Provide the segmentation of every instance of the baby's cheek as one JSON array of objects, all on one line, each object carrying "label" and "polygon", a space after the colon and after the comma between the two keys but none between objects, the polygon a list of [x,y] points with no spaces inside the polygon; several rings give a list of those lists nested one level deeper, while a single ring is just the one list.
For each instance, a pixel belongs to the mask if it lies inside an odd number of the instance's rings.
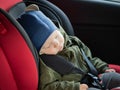
[{"label": "baby's cheek", "polygon": [[58,49],[54,49],[56,48],[50,50],[51,54],[55,54],[54,55],[58,53]]},{"label": "baby's cheek", "polygon": [[46,54],[52,54],[52,52],[49,48],[46,52]]},{"label": "baby's cheek", "polygon": [[41,53],[46,54],[50,54],[50,50],[48,49],[43,49],[42,48]]}]

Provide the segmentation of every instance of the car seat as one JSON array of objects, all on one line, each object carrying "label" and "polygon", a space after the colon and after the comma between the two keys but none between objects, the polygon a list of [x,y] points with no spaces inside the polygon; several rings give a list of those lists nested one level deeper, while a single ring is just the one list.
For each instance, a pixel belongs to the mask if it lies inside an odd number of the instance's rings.
[{"label": "car seat", "polygon": [[[8,90],[19,90],[17,89],[23,90],[27,90],[29,87],[29,90],[36,90],[38,87],[39,81],[38,74],[39,76],[38,67],[39,65],[38,56],[29,38],[26,33],[23,29],[15,19],[23,12],[25,7],[30,4],[33,3],[37,4],[45,14],[51,18],[52,20],[59,21],[60,24],[62,25],[66,32],[70,35],[74,35],[73,27],[72,26],[68,18],[63,11],[58,8],[58,7],[46,0],[31,0],[25,1],[25,3],[20,0],[9,0],[12,4],[9,5],[9,3],[7,4],[3,4],[7,1],[6,0],[3,0],[0,4],[0,8],[3,8],[1,9],[0,10],[0,60],[3,60],[1,61],[0,62],[0,74],[1,72],[0,81],[0,89]],[[12,1],[16,1],[17,2],[13,2],[13,4]],[[7,12],[3,11],[6,10]],[[8,5],[8,8],[7,6]],[[3,9],[5,10],[2,10]]]},{"label": "car seat", "polygon": [[38,60],[37,55],[31,42],[29,38],[26,33],[20,25],[20,24],[16,22],[16,20],[11,17],[7,12],[2,9],[0,9],[0,90],[37,90],[38,88],[38,79],[39,81],[38,75],[39,77],[38,68]]},{"label": "car seat", "polygon": [[[59,22],[64,29],[67,33],[69,35],[75,35],[74,32],[73,27],[69,19],[65,13],[58,7],[49,1],[45,0],[24,0],[24,3],[21,3],[21,7],[19,2],[17,6],[17,4],[9,10],[9,14],[15,17],[16,19],[18,17],[20,13],[24,11],[25,7],[30,4],[37,4],[40,8],[41,11],[47,16],[54,21],[55,21]],[[119,65],[109,64],[110,69],[111,68],[114,68],[116,71],[120,73],[120,66]]]},{"label": "car seat", "polygon": [[[33,4],[33,3],[38,5],[40,8],[40,9],[43,13],[54,21],[54,20],[60,23],[65,30],[69,35],[74,35],[74,31],[70,21],[64,12],[59,8],[57,6],[46,0],[24,0],[24,2],[16,4],[15,6],[10,9],[9,8],[9,12],[8,10],[9,14],[16,18],[18,17],[21,12],[22,14],[22,11],[27,5],[32,4]],[[24,6],[25,3],[26,6]]]}]

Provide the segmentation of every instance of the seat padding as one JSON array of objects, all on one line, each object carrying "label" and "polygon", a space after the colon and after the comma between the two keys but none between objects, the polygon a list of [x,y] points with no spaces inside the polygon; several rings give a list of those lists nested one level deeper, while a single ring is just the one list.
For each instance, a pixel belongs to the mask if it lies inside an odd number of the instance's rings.
[{"label": "seat padding", "polygon": [[110,64],[109,63],[109,67],[115,69],[116,71],[116,72],[120,73],[120,65]]},{"label": "seat padding", "polygon": [[13,75],[12,72],[12,71],[6,57],[1,47],[0,49],[0,89],[3,89],[8,90],[6,89],[13,90],[17,90],[17,86]]},{"label": "seat padding", "polygon": [[2,10],[0,10],[0,27],[3,27],[0,30],[0,89],[3,90],[37,90],[38,86],[38,70],[36,62],[32,53],[28,46],[28,45],[20,33],[11,21],[7,18],[5,14],[8,14],[4,12],[4,15]]}]

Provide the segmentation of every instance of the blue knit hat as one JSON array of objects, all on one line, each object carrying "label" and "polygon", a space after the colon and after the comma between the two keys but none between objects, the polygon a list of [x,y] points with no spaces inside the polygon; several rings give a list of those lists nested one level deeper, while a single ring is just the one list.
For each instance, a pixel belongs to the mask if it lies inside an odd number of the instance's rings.
[{"label": "blue knit hat", "polygon": [[28,11],[24,13],[17,19],[18,21],[23,27],[28,34],[34,46],[36,47],[37,51],[38,51],[40,50],[42,46],[50,35],[56,30],[57,30],[57,28],[51,20],[47,17],[40,11]]}]

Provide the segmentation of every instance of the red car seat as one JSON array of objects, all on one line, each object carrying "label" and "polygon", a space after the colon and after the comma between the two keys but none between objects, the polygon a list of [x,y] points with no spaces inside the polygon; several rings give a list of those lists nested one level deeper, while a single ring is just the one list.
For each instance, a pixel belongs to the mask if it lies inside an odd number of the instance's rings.
[{"label": "red car seat", "polygon": [[[65,13],[58,7],[52,3],[46,0],[23,0],[27,2],[25,2],[26,6],[30,4],[34,4],[33,3],[38,5],[40,7],[41,11],[43,11],[46,16],[47,16],[53,20],[54,20],[60,23],[61,25],[67,33],[67,34],[72,35],[74,35],[74,32],[73,27],[69,19]],[[17,5],[13,7],[9,10],[9,14],[13,15],[16,19],[17,18],[19,13],[21,12],[16,12],[21,10],[17,10],[16,11]],[[110,69],[111,68],[114,68],[116,71],[120,73],[120,66],[118,65],[113,64],[109,64]],[[26,7],[23,7],[24,5],[21,5],[22,7],[21,9],[24,8]],[[18,7],[20,7],[19,4]]]},{"label": "red car seat", "polygon": [[31,42],[21,26],[10,16],[4,10],[0,9],[0,90],[37,90],[38,88],[38,80],[39,80],[38,76],[38,72],[37,57],[33,49],[34,49]]},{"label": "red car seat", "polygon": [[[24,3],[19,2],[22,0],[2,0],[0,3],[0,8],[3,8],[1,9],[0,10],[0,75],[0,90],[36,90],[38,89],[39,79],[38,64],[39,64],[37,52],[36,54],[35,50],[29,38],[26,33],[16,20],[13,18],[17,18],[20,13],[24,10],[26,4],[27,5],[28,5],[32,3],[38,4],[41,8],[44,13],[52,19],[55,20],[59,21],[59,22],[63,27],[69,35],[74,35],[74,32],[71,24],[68,18],[67,17],[58,7],[46,0],[36,0],[38,1],[32,0]],[[17,8],[13,8],[13,6],[15,7]],[[6,10],[7,12],[3,11]],[[9,13],[9,14],[7,13],[8,11]],[[19,8],[16,7],[18,6]],[[118,68],[119,69],[120,71],[120,68]],[[2,10],[3,9],[5,10]]]},{"label": "red car seat", "polygon": [[116,71],[116,72],[120,73],[120,65],[110,64],[109,63],[109,67],[115,69]]}]

